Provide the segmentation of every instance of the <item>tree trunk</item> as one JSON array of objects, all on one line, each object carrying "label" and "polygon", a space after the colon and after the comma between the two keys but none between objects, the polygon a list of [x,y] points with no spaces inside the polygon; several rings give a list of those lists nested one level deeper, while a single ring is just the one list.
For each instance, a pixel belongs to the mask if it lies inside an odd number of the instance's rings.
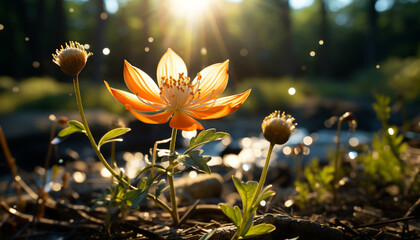
[{"label": "tree trunk", "polygon": [[377,1],[378,0],[369,0],[368,3],[368,31],[366,43],[365,61],[367,66],[369,66],[374,65],[377,59],[376,58],[377,51],[376,47],[377,29],[377,13],[375,9],[375,5]]},{"label": "tree trunk", "polygon": [[279,0],[277,1],[280,12],[280,23],[282,27],[283,33],[283,39],[281,47],[281,63],[282,61],[281,68],[282,74],[287,75],[295,75],[295,64],[293,52],[293,48],[292,33],[291,26],[290,9],[289,0]]},{"label": "tree trunk", "polygon": [[94,63],[94,82],[98,83],[103,81],[103,74],[104,56],[102,52],[104,47],[105,22],[106,20],[101,19],[101,14],[105,12],[104,4],[104,0],[97,0],[97,22],[95,36],[95,43],[94,47],[95,51],[95,58],[93,59]]},{"label": "tree trunk", "polygon": [[321,64],[321,75],[325,77],[330,77],[332,74],[331,63],[330,65],[329,48],[330,42],[329,35],[329,31],[326,6],[325,1],[326,0],[320,0],[320,13],[321,17],[320,34],[320,40],[324,41],[323,42],[323,43],[324,44],[320,45],[319,56]]}]

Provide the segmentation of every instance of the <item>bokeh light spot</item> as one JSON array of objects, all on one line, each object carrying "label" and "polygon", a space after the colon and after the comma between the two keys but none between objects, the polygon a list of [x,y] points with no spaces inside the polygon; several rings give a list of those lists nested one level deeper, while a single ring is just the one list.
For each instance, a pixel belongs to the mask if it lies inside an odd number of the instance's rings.
[{"label": "bokeh light spot", "polygon": [[103,51],[102,51],[104,55],[109,55],[110,53],[110,49],[108,48],[104,48]]},{"label": "bokeh light spot", "polygon": [[248,55],[248,50],[246,48],[242,48],[240,51],[240,55],[244,57]]},{"label": "bokeh light spot", "polygon": [[108,18],[108,14],[106,12],[102,12],[100,15],[101,20],[106,20]]},{"label": "bokeh light spot", "polygon": [[40,63],[38,61],[34,61],[32,64],[33,67],[35,68],[39,68],[40,67]]},{"label": "bokeh light spot", "polygon": [[207,55],[207,49],[203,47],[202,49],[201,47],[201,55]]},{"label": "bokeh light spot", "polygon": [[296,93],[296,89],[292,87],[288,89],[288,94],[290,95],[294,95]]}]

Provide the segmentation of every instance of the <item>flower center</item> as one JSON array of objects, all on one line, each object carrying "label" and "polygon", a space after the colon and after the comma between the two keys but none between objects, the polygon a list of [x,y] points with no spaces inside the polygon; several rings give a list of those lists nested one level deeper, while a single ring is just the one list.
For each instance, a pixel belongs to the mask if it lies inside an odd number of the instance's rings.
[{"label": "flower center", "polygon": [[192,84],[189,77],[184,76],[184,73],[180,73],[177,80],[171,76],[167,77],[166,76],[162,77],[161,82],[162,80],[162,85],[160,88],[160,95],[167,105],[167,110],[176,110],[180,109],[184,106],[195,103],[199,98],[201,90],[199,87],[201,78],[201,76],[198,72],[197,77],[198,83]]}]

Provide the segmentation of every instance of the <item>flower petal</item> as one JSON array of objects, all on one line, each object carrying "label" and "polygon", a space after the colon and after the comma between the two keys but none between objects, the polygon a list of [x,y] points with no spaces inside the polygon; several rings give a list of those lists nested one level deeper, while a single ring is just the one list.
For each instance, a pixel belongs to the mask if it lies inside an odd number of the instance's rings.
[{"label": "flower petal", "polygon": [[158,108],[146,104],[140,101],[137,96],[131,93],[129,93],[125,91],[112,88],[109,85],[105,80],[104,82],[106,87],[116,100],[125,105],[127,104],[131,106],[134,110],[146,112],[154,111],[158,111],[162,109]]},{"label": "flower petal", "polygon": [[[201,97],[204,99],[213,94],[212,98],[217,98],[225,89],[228,82],[228,71],[229,59],[224,62],[211,65],[203,69],[200,73],[201,77],[202,77],[200,81]],[[198,81],[197,76],[192,83],[195,85]]]},{"label": "flower petal", "polygon": [[173,113],[174,112],[166,111],[160,113],[149,115],[139,113],[135,111],[134,110],[131,106],[127,104],[126,107],[133,115],[141,121],[145,123],[152,124],[159,124],[166,123],[170,118]]},{"label": "flower petal", "polygon": [[184,62],[180,56],[176,54],[173,50],[169,48],[160,60],[157,69],[157,80],[159,87],[161,87],[162,77],[164,77],[169,78],[170,76],[174,78],[174,79],[178,79],[180,73],[184,73],[184,77],[188,76],[187,68]]},{"label": "flower petal", "polygon": [[208,108],[204,107],[192,109],[189,110],[191,111],[190,115],[198,119],[213,119],[222,117],[232,113],[236,111],[240,107],[250,94],[251,88],[245,92],[240,94],[230,96],[221,98],[216,100],[216,103],[212,107]]},{"label": "flower petal", "polygon": [[163,104],[162,100],[159,93],[160,91],[158,87],[154,81],[147,74],[141,70],[133,66],[127,61],[125,59],[124,72],[124,76],[125,82],[128,87],[134,94],[139,96],[142,98],[152,102]]},{"label": "flower petal", "polygon": [[175,112],[170,122],[170,127],[172,128],[181,129],[179,130],[192,131],[198,129],[204,129],[204,127],[197,121],[193,118],[189,116],[189,115],[182,111],[175,111]]}]

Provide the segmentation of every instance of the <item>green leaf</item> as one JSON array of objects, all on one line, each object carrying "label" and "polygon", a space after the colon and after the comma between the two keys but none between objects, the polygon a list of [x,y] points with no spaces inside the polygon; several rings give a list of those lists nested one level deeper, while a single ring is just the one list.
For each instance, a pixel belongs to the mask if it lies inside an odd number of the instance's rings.
[{"label": "green leaf", "polygon": [[202,156],[203,150],[199,149],[196,150],[193,150],[186,154],[180,155],[177,159],[178,162],[186,167],[191,167],[199,171],[205,172],[209,174],[211,173],[211,169],[210,168],[207,164],[207,162],[211,160],[211,157],[206,155]]},{"label": "green leaf", "polygon": [[269,186],[265,187],[258,197],[255,203],[253,204],[256,206],[263,200],[276,194],[275,193],[275,192],[271,190],[270,191],[271,185],[267,185]]},{"label": "green leaf", "polygon": [[176,153],[173,153],[173,154],[162,157],[161,162],[172,161],[178,158],[180,155]]},{"label": "green leaf", "polygon": [[244,227],[241,231],[240,236],[242,236],[246,235],[246,234],[250,229],[251,228],[253,227],[253,221],[255,214],[255,210],[248,219],[244,219],[243,221],[247,221]]},{"label": "green leaf", "polygon": [[57,137],[52,140],[51,144],[53,144],[55,145],[60,143],[65,140],[68,136],[76,132],[81,132],[86,133],[86,131],[82,123],[79,122],[75,120],[71,120],[67,122],[68,126],[68,127],[62,130],[58,133]]},{"label": "green leaf", "polygon": [[252,204],[251,202],[257,187],[258,183],[254,181],[249,181],[245,183],[235,176],[233,176],[233,181],[236,188],[241,197],[243,205],[243,212],[249,212],[250,209],[251,211]]},{"label": "green leaf", "polygon": [[143,177],[139,182],[137,186],[137,188],[143,190],[147,188],[148,187],[150,186],[147,185],[148,181],[148,177]]},{"label": "green leaf", "polygon": [[134,209],[137,208],[140,203],[146,198],[149,190],[149,188],[145,188],[147,189],[142,189],[134,190],[129,192],[124,195],[124,199],[127,205],[128,206],[132,208],[130,209]]},{"label": "green leaf", "polygon": [[155,197],[157,198],[161,195],[160,194],[164,192],[168,187],[166,184],[166,183],[165,179],[161,179],[158,183],[156,189]]},{"label": "green leaf", "polygon": [[189,149],[185,151],[184,155],[185,154],[193,150],[198,147],[203,145],[209,142],[219,140],[225,137],[229,136],[229,134],[224,132],[216,132],[216,129],[213,128],[213,129],[204,130],[200,132],[197,136],[192,138],[190,141]]},{"label": "green leaf", "polygon": [[238,206],[235,206],[233,209],[230,205],[224,204],[220,204],[221,209],[226,216],[229,217],[234,224],[236,226],[240,226],[242,219],[242,215],[240,210]]},{"label": "green leaf", "polygon": [[[107,132],[100,140],[98,144],[99,149],[103,144],[110,142],[113,142],[110,140],[116,137],[120,136],[131,130],[130,128],[116,128]],[[121,141],[115,139],[112,141]]]},{"label": "green leaf", "polygon": [[261,235],[269,233],[275,230],[276,229],[274,225],[262,223],[262,224],[255,225],[250,228],[244,236],[243,238],[250,238]]}]

